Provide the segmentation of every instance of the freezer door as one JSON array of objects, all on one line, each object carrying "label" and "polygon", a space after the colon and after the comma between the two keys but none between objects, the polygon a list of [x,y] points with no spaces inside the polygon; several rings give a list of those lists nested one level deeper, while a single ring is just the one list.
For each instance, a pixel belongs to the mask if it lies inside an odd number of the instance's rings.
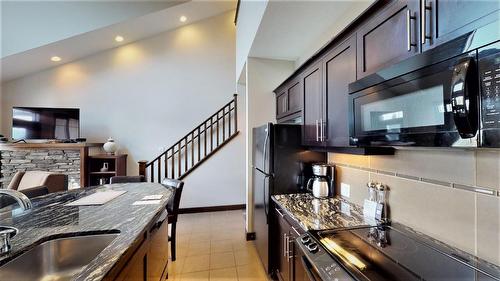
[{"label": "freezer door", "polygon": [[253,135],[252,166],[257,168],[267,173],[273,172],[271,170],[270,156],[271,154],[271,139],[273,127],[272,123],[267,124],[253,129]]}]

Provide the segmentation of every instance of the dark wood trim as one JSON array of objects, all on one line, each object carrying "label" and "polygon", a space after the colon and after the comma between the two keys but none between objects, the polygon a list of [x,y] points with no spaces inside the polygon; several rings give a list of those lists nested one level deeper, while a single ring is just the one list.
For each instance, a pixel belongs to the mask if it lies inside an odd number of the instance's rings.
[{"label": "dark wood trim", "polygon": [[179,213],[181,214],[198,213],[209,212],[224,211],[237,210],[241,210],[246,208],[246,204],[237,204],[235,205],[229,205],[215,206],[203,207],[183,208],[179,209]]},{"label": "dark wood trim", "polygon": [[234,22],[235,25],[237,25],[237,23],[239,12],[241,1],[239,0],[237,2],[237,3],[235,15]]},{"label": "dark wood trim", "polygon": [[256,239],[256,233],[254,232],[246,232],[246,239],[247,241],[251,241]]}]

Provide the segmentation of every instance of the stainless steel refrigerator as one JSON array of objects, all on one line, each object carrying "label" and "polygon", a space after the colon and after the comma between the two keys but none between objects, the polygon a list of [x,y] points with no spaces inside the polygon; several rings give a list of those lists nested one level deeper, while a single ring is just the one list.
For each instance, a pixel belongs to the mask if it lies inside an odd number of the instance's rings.
[{"label": "stainless steel refrigerator", "polygon": [[269,241],[270,201],[272,195],[304,192],[305,183],[312,173],[310,163],[326,162],[326,153],[310,151],[301,146],[301,125],[289,125],[268,123],[268,124],[253,129],[253,156],[252,160],[253,174],[254,218],[255,242],[260,258],[269,274],[272,269],[272,259],[269,258]]}]

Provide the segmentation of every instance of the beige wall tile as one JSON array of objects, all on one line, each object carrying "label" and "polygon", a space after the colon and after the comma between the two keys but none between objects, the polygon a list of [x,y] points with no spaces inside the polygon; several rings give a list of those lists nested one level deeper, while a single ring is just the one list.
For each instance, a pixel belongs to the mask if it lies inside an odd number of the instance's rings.
[{"label": "beige wall tile", "polygon": [[479,186],[491,188],[496,189],[500,189],[500,152],[496,151],[477,151],[476,155],[477,171],[477,185]]},{"label": "beige wall tile", "polygon": [[350,198],[346,198],[355,204],[362,205],[365,198],[367,198],[367,190],[366,185],[370,180],[369,176],[369,172],[353,168],[344,167],[336,166],[336,194],[340,194],[340,186],[342,182],[350,185]]},{"label": "beige wall tile", "polygon": [[496,264],[500,266],[500,197],[488,196],[487,195],[477,194],[477,255],[482,258],[488,261]]},{"label": "beige wall tile", "polygon": [[369,156],[358,155],[354,155],[337,153],[328,153],[328,159],[329,163],[338,163],[350,165],[367,168],[369,167]]},{"label": "beige wall tile", "polygon": [[471,192],[454,189],[426,183],[389,176],[371,173],[371,179],[386,184],[390,190],[388,198],[390,209],[391,219],[402,223],[442,241],[466,251],[474,254],[475,246],[475,194]]},{"label": "beige wall tile", "polygon": [[474,185],[476,177],[475,174],[475,155],[474,151],[464,150],[444,150],[428,149],[408,150],[397,150],[395,156],[370,156],[370,168],[380,170],[395,172],[403,174],[437,180],[441,181],[458,183],[468,185]]}]

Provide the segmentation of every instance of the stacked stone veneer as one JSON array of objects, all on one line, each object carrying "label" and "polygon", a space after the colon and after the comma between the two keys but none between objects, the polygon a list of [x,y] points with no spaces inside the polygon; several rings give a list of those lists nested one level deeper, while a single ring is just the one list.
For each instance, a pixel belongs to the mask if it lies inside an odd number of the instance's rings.
[{"label": "stacked stone veneer", "polygon": [[27,150],[18,150],[10,151],[4,150],[0,151],[0,188],[6,188],[17,171],[48,171],[62,173],[68,175],[68,181],[70,183],[73,178],[76,183],[80,183],[80,150],[62,150],[31,149]]}]

